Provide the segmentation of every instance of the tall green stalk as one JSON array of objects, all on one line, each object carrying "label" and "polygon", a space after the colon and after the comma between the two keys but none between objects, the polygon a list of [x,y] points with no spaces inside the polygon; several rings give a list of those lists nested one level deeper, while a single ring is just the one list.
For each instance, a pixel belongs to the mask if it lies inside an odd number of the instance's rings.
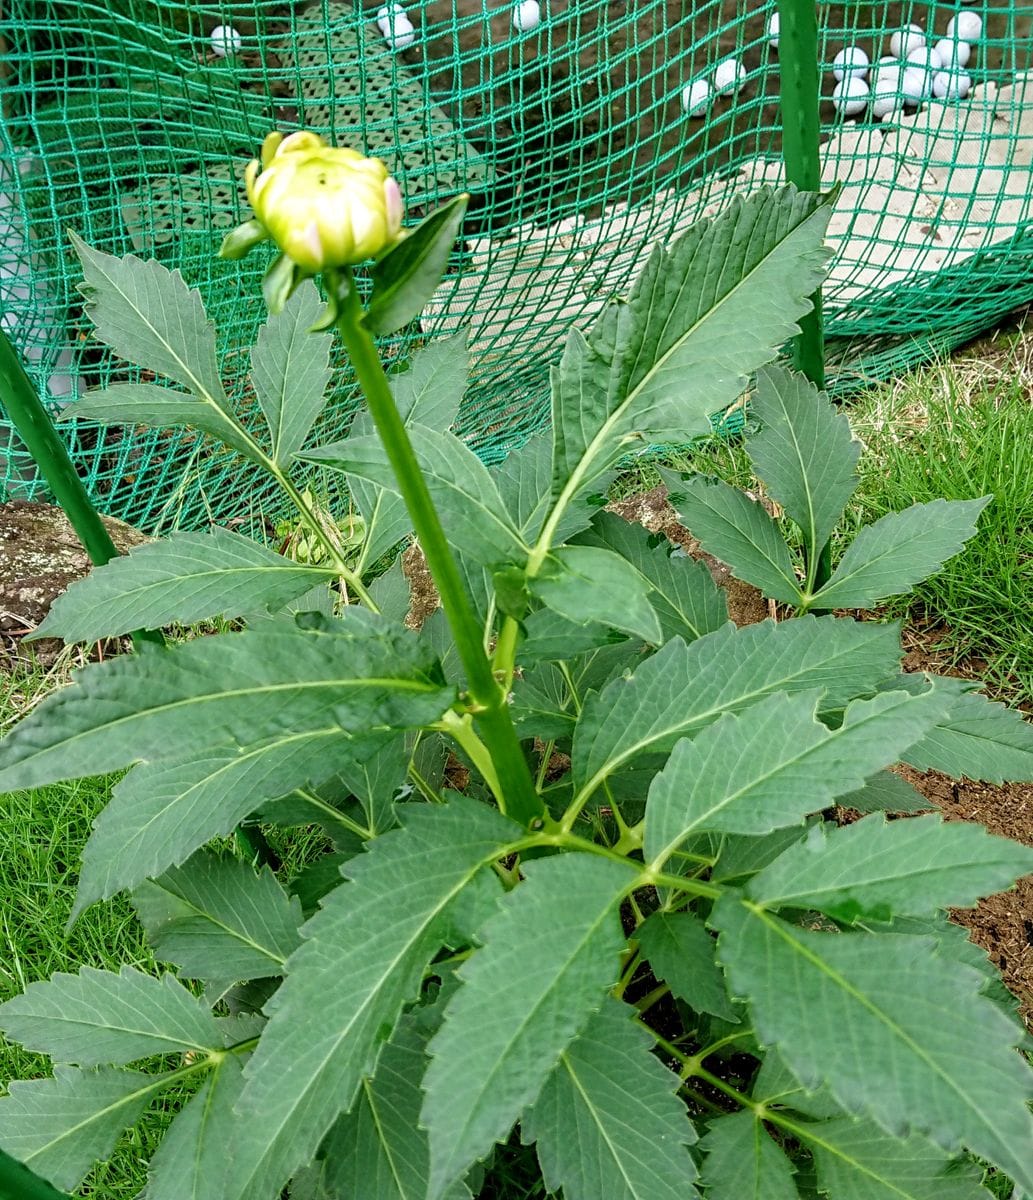
[{"label": "tall green stalk", "polygon": [[494,760],[500,791],[498,802],[510,817],[526,825],[545,815],[510,716],[505,691],[496,678],[484,649],[481,630],[391,391],[372,337],[363,323],[364,312],[349,268],[343,268],[335,290],[339,303],[338,329],[368,403],[370,413],[389,460],[445,611],[467,679],[470,694],[475,706],[475,723]]},{"label": "tall green stalk", "polygon": [[[819,99],[820,95],[817,12],[814,0],[778,0],[779,26],[780,99],[783,119],[782,152],[787,180],[802,190],[819,191],[821,184]],[[825,359],[822,296],[820,289],[812,296],[812,310],[800,320],[801,332],[794,341],[794,366],[819,388],[825,388]],[[821,588],[831,574],[831,543],[810,549],[817,557],[814,585]]]},{"label": "tall green stalk", "polygon": [[[66,447],[57,434],[50,417],[6,334],[0,329],[0,401],[94,565],[102,565],[119,554],[76,471]],[[140,631],[133,634],[134,642],[149,641],[163,643],[162,635],[155,631]]]}]

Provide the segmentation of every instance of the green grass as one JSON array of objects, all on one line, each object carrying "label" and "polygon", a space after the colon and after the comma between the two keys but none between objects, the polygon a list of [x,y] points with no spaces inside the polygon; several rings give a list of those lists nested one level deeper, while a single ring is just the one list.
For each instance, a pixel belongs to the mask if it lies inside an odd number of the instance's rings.
[{"label": "green grass", "polygon": [[899,615],[910,609],[913,617],[934,627],[937,651],[953,662],[972,658],[994,690],[1018,702],[1033,700],[1033,474],[1033,408],[1029,396],[1029,378],[1018,355],[1013,353],[1002,368],[990,371],[983,361],[951,363],[910,375],[894,387],[868,393],[850,410],[851,424],[868,449],[861,459],[862,482],[855,500],[854,518],[873,519],[918,501],[968,499],[992,493],[994,500],[982,514],[977,535],[939,573],[916,589],[913,597],[890,606]]}]

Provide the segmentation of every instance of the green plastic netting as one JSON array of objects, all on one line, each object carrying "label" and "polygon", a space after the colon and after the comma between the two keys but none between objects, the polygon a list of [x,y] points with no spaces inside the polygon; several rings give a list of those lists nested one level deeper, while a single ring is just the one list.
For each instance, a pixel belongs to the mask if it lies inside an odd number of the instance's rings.
[{"label": "green plastic netting", "polygon": [[[56,411],[88,389],[131,377],[87,336],[65,229],[110,252],[155,255],[201,289],[244,411],[250,405],[242,356],[263,317],[258,290],[263,254],[236,265],[213,257],[220,233],[246,216],[240,183],[243,166],[270,128],[310,127],[385,158],[404,185],[411,219],[462,188],[474,197],[451,273],[419,322],[384,347],[400,367],[421,342],[467,327],[475,369],[460,428],[487,461],[497,460],[547,422],[547,371],[572,323],[584,323],[627,284],[648,245],[721,208],[733,193],[781,179],[777,57],[765,30],[775,5],[728,0],[543,0],[536,28],[515,29],[513,2],[426,0],[406,5],[415,29],[410,47],[391,49],[377,26],[377,4],[235,0],[210,5],[170,0],[8,0],[0,17],[0,296],[2,320]],[[843,392],[962,341],[1033,297],[1031,5],[986,2],[969,5],[984,25],[968,66],[971,94],[877,119],[838,117],[830,102],[832,57],[844,44],[860,45],[872,59],[887,53],[890,33],[913,21],[942,37],[957,4],[821,4],[824,183],[843,183],[829,235],[837,253],[826,295],[832,385]],[[252,517],[274,502],[253,475],[189,433],[99,429],[72,421],[63,426],[77,465],[99,507],[148,529]],[[742,60],[747,74],[739,92],[714,98],[699,119],[683,110],[682,90],[729,55]],[[0,466],[7,495],[43,494],[29,459],[6,422],[0,425]],[[344,426],[355,404],[344,363],[327,424]],[[219,56],[210,37],[219,24],[239,32],[240,50]]]}]

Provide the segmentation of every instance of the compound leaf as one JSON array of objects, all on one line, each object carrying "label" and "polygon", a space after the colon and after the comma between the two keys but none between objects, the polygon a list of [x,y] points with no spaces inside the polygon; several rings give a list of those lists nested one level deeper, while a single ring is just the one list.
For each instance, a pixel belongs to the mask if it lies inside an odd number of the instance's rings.
[{"label": "compound leaf", "polygon": [[662,629],[656,613],[650,603],[651,585],[621,556],[609,550],[592,546],[570,545],[558,548],[550,556],[541,574],[528,582],[532,594],[550,609],[569,620],[581,625],[596,623],[615,628],[656,645],[662,641]]},{"label": "compound leaf", "polygon": [[680,741],[650,787],[647,807],[644,850],[647,861],[665,860],[688,835],[708,831],[757,836],[782,826],[798,824],[809,813],[825,808],[843,791],[856,790],[866,777],[898,759],[901,752],[920,738],[946,712],[950,700],[931,688],[927,693],[888,692],[848,705],[841,725],[832,731],[816,718],[817,692],[772,696],[739,714],[727,713],[693,738]]},{"label": "compound leaf", "polygon": [[891,771],[884,771],[870,778],[861,789],[839,797],[837,803],[842,807],[852,809],[865,814],[877,811],[884,811],[896,813],[919,813],[940,807],[935,802],[927,798],[899,775]]},{"label": "compound leaf", "polygon": [[166,1085],[165,1077],[108,1067],[92,1071],[58,1065],[50,1078],[11,1082],[7,1096],[0,1097],[0,1148],[61,1189],[77,1187],[94,1163],[109,1156],[120,1134],[140,1117],[152,1097]]},{"label": "compound leaf", "polygon": [[249,747],[279,734],[291,739],[334,722],[343,733],[362,738],[371,727],[398,728],[430,723],[450,704],[453,692],[436,677],[436,663],[417,640],[355,609],[344,621],[323,621],[317,630],[273,625],[263,629],[202,638],[176,646],[123,657],[79,672],[75,683],[47,699],[5,739],[0,759],[0,788],[11,789],[114,770],[137,760],[173,757],[187,744],[196,751],[213,745]]},{"label": "compound leaf", "polygon": [[591,529],[577,536],[580,544],[604,547],[617,553],[638,572],[650,587],[649,601],[660,621],[664,642],[678,635],[687,642],[721,628],[729,618],[723,591],[716,585],[705,563],[686,557],[674,557],[671,552],[675,548],[664,538],[659,541],[642,526],[603,511],[594,517]]},{"label": "compound leaf", "polygon": [[730,205],[717,219],[698,222],[666,249],[657,242],[625,301],[608,305],[587,338],[575,330],[569,336],[561,362],[553,374],[553,495],[564,500],[593,480],[620,457],[628,443],[642,436],[654,442],[684,442],[709,430],[709,415],[723,409],[742,392],[749,372],[771,359],[810,306],[808,298],[822,280],[827,254],[821,244],[830,209],[825,199],[788,188],[775,192],[765,189]]},{"label": "compound leaf", "polygon": [[229,835],[241,821],[268,800],[313,782],[312,773],[339,770],[353,761],[359,745],[334,723],[323,729],[266,740],[252,746],[193,750],[178,760],[142,763],[133,768],[113,789],[111,800],[97,818],[83,854],[73,918],[97,899],[105,899],[181,863],[212,838]]},{"label": "compound leaf", "polygon": [[794,1170],[790,1162],[759,1120],[750,1112],[741,1112],[713,1121],[699,1147],[707,1153],[701,1172],[702,1181],[706,1187],[707,1200],[798,1200],[798,1193],[793,1180]]},{"label": "compound leaf", "polygon": [[590,793],[631,758],[646,752],[669,751],[678,739],[710,724],[725,712],[737,712],[773,693],[794,693],[825,687],[824,707],[834,710],[895,672],[900,653],[897,627],[825,617],[774,623],[767,621],[740,629],[728,625],[687,645],[676,637],[639,666],[631,676],[614,680],[586,700],[575,734],[572,755],[575,785]]},{"label": "compound leaf", "polygon": [[86,966],[76,975],[58,972],[48,980],[31,983],[23,993],[0,1005],[0,1026],[7,1035],[29,1049],[48,1054],[54,1061],[85,1066],[126,1063],[157,1054],[221,1049],[221,1036],[210,1009],[170,975],[154,977],[124,965],[118,974]]},{"label": "compound leaf", "polygon": [[735,576],[758,587],[765,596],[795,606],[800,603],[800,591],[789,552],[776,523],[758,501],[752,500],[741,490],[719,479],[700,475],[679,482],[667,473],[669,497],[680,519],[708,552],[730,567]]},{"label": "compound leaf", "polygon": [[97,337],[124,359],[177,382],[195,394],[197,398],[227,414],[228,405],[218,372],[214,327],[207,318],[199,291],[189,289],[179,272],[168,269],[155,260],[142,260],[130,254],[120,258],[92,248],[72,232],[69,237],[85,271],[81,289],[87,300],[87,312],[94,323]]},{"label": "compound leaf", "polygon": [[891,513],[862,528],[847,549],[829,580],[811,599],[811,603],[821,608],[867,608],[886,597],[906,594],[916,584],[936,572],[946,560],[959,552],[966,541],[975,534],[977,517],[992,496],[965,501],[946,501],[941,499],[913,505],[900,513]]},{"label": "compound leaf", "polygon": [[866,915],[886,920],[891,914],[928,915],[940,908],[973,906],[978,899],[1010,887],[1018,877],[1033,871],[1033,849],[1004,838],[991,836],[981,825],[956,822],[944,823],[937,815],[922,816],[906,821],[887,822],[881,815],[874,815],[849,826],[830,830],[828,826],[816,826],[805,839],[790,848],[746,885],[746,895],[767,908],[817,909],[840,920],[852,921]]},{"label": "compound leaf", "polygon": [[673,994],[684,1001],[697,1012],[705,1012],[732,1023],[738,1023],[739,1018],[728,996],[723,974],[715,962],[716,942],[701,920],[689,913],[659,910],[651,914],[635,933],[642,953],[656,977],[668,984]]},{"label": "compound leaf", "polygon": [[242,1065],[238,1054],[228,1053],[216,1061],[202,1086],[172,1122],[150,1162],[148,1172],[147,1200],[212,1200],[227,1193],[228,1147],[236,1133],[234,1107],[243,1086]]},{"label": "compound leaf", "polygon": [[[408,427],[414,451],[431,495],[449,529],[450,538],[471,560],[484,565],[520,559],[527,555],[518,531],[505,509],[494,480],[476,454],[453,434],[411,423]],[[336,469],[390,491],[398,491],[398,484],[379,436],[351,436],[344,441],[317,448],[300,457]]]},{"label": "compound leaf", "polygon": [[768,494],[781,505],[791,520],[801,529],[810,554],[817,554],[828,540],[857,484],[856,466],[860,455],[860,443],[853,439],[847,417],[805,377],[774,363],[757,372],[756,390],[750,402],[752,414],[761,422],[761,430],[747,439],[747,449],[758,477],[764,481]]},{"label": "compound leaf", "polygon": [[232,618],[264,608],[276,611],[336,574],[332,569],[292,563],[248,538],[221,528],[208,533],[175,533],[162,540],[142,545],[101,565],[58,597],[34,637],[61,637],[67,642],[96,640],[140,628],[153,629],[175,622],[189,624],[220,616]]},{"label": "compound leaf", "polygon": [[455,795],[446,805],[406,805],[403,828],[372,840],[367,851],[344,864],[341,871],[349,881],[330,893],[321,909],[303,929],[304,943],[288,962],[287,978],[265,1009],[272,1017],[246,1070],[247,1081],[238,1109],[242,1121],[233,1145],[232,1185],[224,1200],[273,1200],[294,1170],[310,1162],[335,1119],[353,1105],[362,1077],[374,1074],[379,1054],[405,1003],[416,998],[424,971],[447,933],[449,911],[467,887],[501,890],[494,874],[482,870],[524,831],[485,805]]},{"label": "compound leaf", "polygon": [[699,1195],[694,1185],[697,1170],[686,1147],[696,1140],[684,1106],[676,1094],[680,1080],[652,1054],[649,1031],[632,1022],[636,1010],[609,997],[563,1053],[521,1125],[524,1141],[535,1141],[547,1188],[572,1200],[688,1200]]},{"label": "compound leaf", "polygon": [[1033,1180],[1029,1149],[1033,1142],[1033,1117],[1026,1105],[1033,1092],[1033,1072],[1013,1049],[1022,1031],[979,991],[985,981],[981,973],[944,956],[933,938],[862,933],[818,932],[793,925],[729,894],[716,904],[711,921],[721,932],[718,955],[728,974],[733,993],[749,1000],[759,1041],[776,1047],[794,1074],[809,1091],[826,1082],[834,1098],[852,1114],[870,1117],[894,1137],[922,1132],[953,1154],[960,1143],[993,1162],[1027,1189]]},{"label": "compound leaf", "polygon": [[570,853],[522,864],[527,879],[506,896],[501,912],[487,923],[481,933],[484,944],[458,971],[462,984],[447,1007],[443,1025],[429,1045],[431,1061],[424,1080],[426,1098],[421,1119],[430,1136],[431,1182],[427,1200],[436,1200],[505,1134],[526,1106],[534,1100],[560,1055],[603,1001],[604,990],[617,978],[623,937],[618,916],[619,901],[636,876],[625,864],[588,854]]},{"label": "compound leaf", "polygon": [[843,1118],[819,1124],[800,1124],[796,1131],[813,1152],[820,1186],[835,1200],[989,1200],[989,1194],[980,1184],[980,1171],[973,1164],[953,1161],[944,1152],[921,1136],[901,1138],[889,1136],[874,1123]]},{"label": "compound leaf", "polygon": [[156,879],[145,882],[133,893],[132,902],[154,950],[162,961],[175,963],[182,977],[213,982],[232,982],[283,975],[285,961],[301,942],[298,930],[303,918],[299,900],[288,896],[268,866],[257,871],[246,861],[203,851],[192,856],[183,866],[172,868]]},{"label": "compound leaf", "polygon": [[999,784],[1005,781],[1033,781],[1033,725],[1019,712],[972,692],[957,696],[948,716],[904,755],[904,761],[919,770],[939,770],[957,778],[965,777]]},{"label": "compound leaf", "polygon": [[290,297],[281,312],[271,315],[261,328],[251,354],[251,381],[271,435],[273,460],[279,467],[288,467],[295,453],[301,448],[324,405],[331,375],[329,360],[331,339],[327,334],[309,332],[325,307],[312,280],[305,280]]},{"label": "compound leaf", "polygon": [[[418,1126],[423,1094],[420,1083],[427,1064],[425,1051],[428,1034],[414,1020],[403,1018],[379,1057],[373,1078],[363,1079],[357,1103],[350,1113],[339,1119],[322,1147],[324,1183],[329,1194],[339,1200],[425,1200],[429,1171],[429,1147],[426,1133]],[[469,1200],[470,1191],[461,1183],[448,1193],[448,1200]]]}]

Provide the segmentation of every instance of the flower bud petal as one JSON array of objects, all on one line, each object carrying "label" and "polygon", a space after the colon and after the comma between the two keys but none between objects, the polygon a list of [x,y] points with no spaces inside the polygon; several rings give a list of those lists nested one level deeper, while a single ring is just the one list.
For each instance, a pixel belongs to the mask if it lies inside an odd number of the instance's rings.
[{"label": "flower bud petal", "polygon": [[402,236],[402,193],[381,160],[366,157],[351,148],[328,146],[320,136],[309,131],[297,131],[284,138],[272,133],[263,143],[261,159],[249,164],[244,176],[247,194],[256,218],[281,251],[306,274],[350,265],[385,254]]},{"label": "flower bud petal", "polygon": [[257,245],[269,239],[269,234],[259,221],[251,219],[230,231],[224,238],[219,251],[219,256],[225,259],[234,260],[242,259]]}]

